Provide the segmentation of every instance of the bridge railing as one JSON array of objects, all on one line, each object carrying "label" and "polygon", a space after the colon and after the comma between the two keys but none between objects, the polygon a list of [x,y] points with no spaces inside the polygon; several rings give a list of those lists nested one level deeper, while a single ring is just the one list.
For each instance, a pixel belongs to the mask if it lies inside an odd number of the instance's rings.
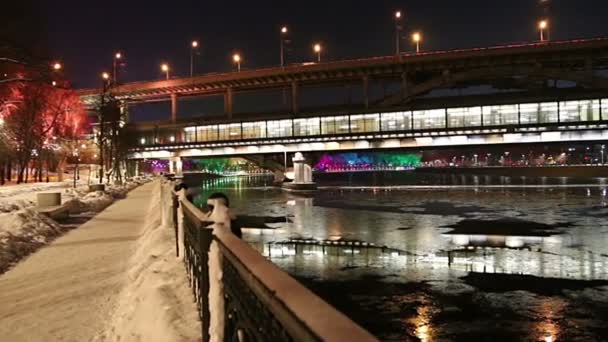
[{"label": "bridge railing", "polygon": [[183,257],[188,277],[199,312],[201,323],[202,342],[213,341],[377,341],[372,335],[335,309],[260,254],[245,242],[238,238],[222,225],[208,225],[202,212],[188,200],[182,198],[179,202],[179,208],[173,207],[174,217],[178,216],[178,209],[183,216]]}]

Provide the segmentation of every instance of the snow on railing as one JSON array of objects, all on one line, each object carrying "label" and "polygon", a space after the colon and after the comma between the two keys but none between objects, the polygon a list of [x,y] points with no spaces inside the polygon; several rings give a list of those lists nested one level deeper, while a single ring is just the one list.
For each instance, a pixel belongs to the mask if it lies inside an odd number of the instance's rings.
[{"label": "snow on railing", "polygon": [[[164,198],[171,196],[172,201],[162,201],[173,210],[172,223],[176,230],[177,253],[182,256],[202,323],[202,342],[213,341],[378,341],[372,335],[321,299],[236,236],[224,224],[211,224],[201,211],[184,197],[177,200],[178,195],[166,186]],[[183,244],[180,238],[183,229]]]}]

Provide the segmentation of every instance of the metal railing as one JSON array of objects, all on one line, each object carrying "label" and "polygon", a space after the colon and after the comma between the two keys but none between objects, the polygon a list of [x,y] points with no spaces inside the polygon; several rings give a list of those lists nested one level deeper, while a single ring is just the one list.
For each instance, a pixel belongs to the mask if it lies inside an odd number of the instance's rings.
[{"label": "metal railing", "polygon": [[[178,201],[173,194],[173,216],[177,225],[178,210],[183,216],[183,257],[188,277],[199,312],[202,328],[202,341],[377,341],[374,337],[321,299],[265,258],[245,242],[220,225],[208,225],[201,211],[186,199]],[[179,255],[179,238],[176,232],[176,241]]]}]

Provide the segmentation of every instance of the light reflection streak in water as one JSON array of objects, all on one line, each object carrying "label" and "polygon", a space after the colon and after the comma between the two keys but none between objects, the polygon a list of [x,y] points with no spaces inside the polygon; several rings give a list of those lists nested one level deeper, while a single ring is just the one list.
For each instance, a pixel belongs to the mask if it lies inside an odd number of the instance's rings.
[{"label": "light reflection streak in water", "polygon": [[562,315],[565,305],[565,303],[559,299],[551,298],[542,299],[540,306],[539,314],[541,315],[541,319],[536,324],[536,329],[538,336],[538,340],[548,342],[554,342],[560,339],[561,329],[559,325],[559,319]]},{"label": "light reflection streak in water", "polygon": [[421,305],[417,308],[417,312],[415,317],[409,319],[409,323],[414,326],[414,331],[413,335],[417,337],[421,342],[428,342],[433,340],[434,329],[431,323],[437,309],[435,308],[427,302],[426,298]]}]

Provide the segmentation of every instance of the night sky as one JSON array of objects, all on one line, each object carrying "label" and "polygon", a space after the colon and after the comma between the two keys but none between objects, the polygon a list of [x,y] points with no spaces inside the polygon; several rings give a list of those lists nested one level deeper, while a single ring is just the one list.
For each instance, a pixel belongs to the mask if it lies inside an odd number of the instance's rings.
[{"label": "night sky", "polygon": [[[121,71],[123,81],[161,79],[160,62],[167,61],[172,66],[172,76],[189,74],[190,40],[197,39],[201,45],[196,67],[199,72],[221,72],[233,69],[230,56],[237,50],[243,55],[243,68],[257,68],[279,64],[279,28],[284,24],[290,27],[292,42],[287,62],[300,62],[313,60],[312,44],[319,40],[325,47],[323,59],[330,60],[392,54],[394,50],[394,10],[401,9],[405,15],[405,32],[420,30],[424,35],[423,50],[434,50],[494,45],[538,39],[536,23],[540,15],[538,0],[465,0],[389,1],[385,0],[363,1],[203,1],[124,1],[44,1],[39,8],[48,33],[48,44],[52,54],[64,62],[66,74],[78,88],[99,86],[99,74],[105,70],[110,71],[114,51],[121,51],[126,57],[126,64]],[[551,7],[551,39],[555,40],[608,35],[606,19],[608,0],[553,0]],[[404,47],[411,51],[412,47],[406,39]]]}]

